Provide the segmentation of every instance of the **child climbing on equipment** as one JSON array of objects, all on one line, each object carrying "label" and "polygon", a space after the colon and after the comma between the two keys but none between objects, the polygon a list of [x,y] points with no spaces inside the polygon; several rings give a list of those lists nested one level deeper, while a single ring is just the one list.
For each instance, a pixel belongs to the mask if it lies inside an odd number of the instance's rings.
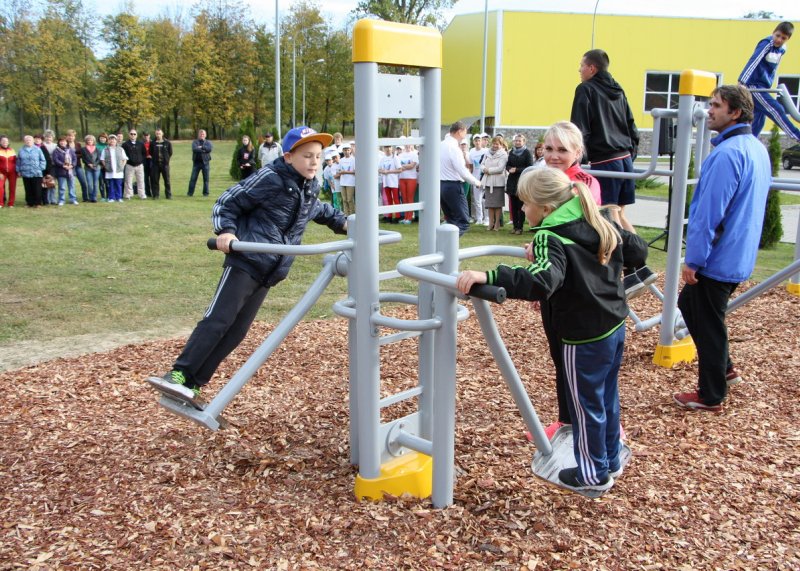
[{"label": "child climbing on equipment", "polygon": [[[792,36],[795,26],[790,22],[786,21],[780,23],[774,30],[772,35],[759,41],[754,51],[740,75],[738,81],[749,89],[771,89],[780,61],[786,50],[783,46]],[[788,117],[782,105],[768,93],[756,91],[751,91],[755,107],[754,116],[751,126],[753,135],[757,137],[761,131],[768,116],[775,123],[789,136],[800,142],[800,131]]]},{"label": "child climbing on equipment", "polygon": [[213,207],[212,220],[217,238],[217,248],[225,253],[224,270],[215,294],[203,318],[197,325],[170,371],[162,377],[149,377],[148,382],[164,394],[196,407],[201,387],[208,383],[219,365],[243,340],[270,288],[286,278],[294,258],[290,255],[234,252],[230,248],[231,242],[239,239],[249,242],[294,245],[299,244],[309,221],[324,224],[338,234],[346,234],[347,222],[343,213],[318,199],[319,186],[315,175],[321,163],[322,150],[331,143],[333,136],[303,126],[291,129],[283,140],[284,155],[224,192]]},{"label": "child climbing on equipment", "polygon": [[617,378],[623,352],[625,335],[625,319],[628,313],[621,277],[623,263],[639,266],[645,262],[647,243],[635,234],[623,230],[602,215],[585,183],[571,181],[560,169],[545,168],[525,172],[519,181],[518,195],[523,201],[523,212],[536,231],[533,241],[527,248],[530,264],[526,266],[500,266],[487,272],[465,271],[457,279],[457,288],[466,294],[475,283],[503,286],[510,297],[534,301],[549,300],[553,314],[553,325],[561,344],[565,375],[569,394],[568,403],[573,424],[575,467],[561,470],[558,478],[565,487],[578,491],[589,490],[603,492],[611,488],[622,469],[619,459],[620,440],[619,403]]}]

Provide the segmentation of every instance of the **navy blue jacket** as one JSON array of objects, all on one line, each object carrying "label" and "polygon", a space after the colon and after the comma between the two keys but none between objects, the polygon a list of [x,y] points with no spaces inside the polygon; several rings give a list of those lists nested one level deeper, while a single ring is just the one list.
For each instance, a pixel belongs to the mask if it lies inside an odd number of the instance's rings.
[{"label": "navy blue jacket", "polygon": [[[213,207],[212,220],[215,234],[232,233],[241,241],[291,245],[299,245],[309,220],[326,225],[336,233],[345,234],[344,226],[347,219],[343,213],[318,199],[320,189],[316,178],[307,180],[281,157],[224,192]],[[295,256],[271,254],[232,252],[226,255],[224,265],[240,268],[267,287],[275,285],[286,278]]]}]

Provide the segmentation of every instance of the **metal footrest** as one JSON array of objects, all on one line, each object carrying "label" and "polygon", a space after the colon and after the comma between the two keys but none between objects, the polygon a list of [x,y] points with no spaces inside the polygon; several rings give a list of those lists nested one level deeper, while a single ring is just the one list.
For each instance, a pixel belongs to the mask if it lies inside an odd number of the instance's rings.
[{"label": "metal footrest", "polygon": [[[159,404],[171,412],[184,417],[213,431],[227,428],[230,424],[221,415],[215,418],[207,413],[201,408],[198,408],[187,403],[162,394],[159,400]],[[204,408],[205,405],[199,405]]]},{"label": "metal footrest", "polygon": [[[573,440],[572,425],[567,425],[558,429],[551,440],[552,453],[546,456],[538,451],[534,454],[533,460],[531,465],[534,475],[561,488],[592,498],[601,497],[605,492],[592,490],[578,491],[566,486],[559,480],[558,475],[561,470],[569,468],[576,467],[573,449]],[[624,469],[631,460],[632,452],[628,446],[621,442],[620,453],[620,464]]]}]

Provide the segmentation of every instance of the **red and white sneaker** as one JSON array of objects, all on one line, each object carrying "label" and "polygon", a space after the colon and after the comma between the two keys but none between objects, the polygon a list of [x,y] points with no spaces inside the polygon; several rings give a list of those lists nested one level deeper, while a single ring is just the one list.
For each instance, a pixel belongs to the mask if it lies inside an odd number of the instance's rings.
[{"label": "red and white sneaker", "polygon": [[736,370],[732,367],[726,370],[726,378],[727,386],[730,387],[734,385],[738,384],[742,382],[742,378]]},{"label": "red and white sneaker", "polygon": [[672,396],[677,404],[682,407],[694,410],[700,410],[714,412],[719,412],[723,409],[721,404],[713,405],[708,405],[703,402],[696,391],[693,392],[677,393]]},{"label": "red and white sneaker", "polygon": [[560,421],[556,421],[545,428],[545,433],[548,439],[551,440],[558,429],[569,424]]}]

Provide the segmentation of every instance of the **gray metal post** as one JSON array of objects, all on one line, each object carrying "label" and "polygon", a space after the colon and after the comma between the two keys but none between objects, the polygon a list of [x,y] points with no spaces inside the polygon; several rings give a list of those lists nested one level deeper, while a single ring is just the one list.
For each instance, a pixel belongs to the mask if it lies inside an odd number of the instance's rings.
[{"label": "gray metal post", "polygon": [[693,107],[695,99],[694,95],[680,95],[677,122],[676,155],[673,183],[673,193],[670,205],[670,220],[667,247],[667,261],[665,273],[665,281],[662,319],[659,334],[659,345],[664,346],[671,346],[675,338],[675,327],[677,312],[677,302],[681,263],[684,213],[691,148]]},{"label": "gray metal post", "polygon": [[[423,85],[423,111],[421,121],[421,134],[425,142],[420,151],[419,198],[423,205],[419,213],[419,255],[433,254],[436,250],[436,230],[439,226],[440,198],[440,145],[441,107],[441,68],[421,69]],[[423,390],[418,401],[420,415],[419,436],[428,439],[432,438],[432,384],[434,373],[434,343],[435,331],[425,331],[419,339],[419,383]],[[420,319],[427,320],[433,317],[434,288],[429,282],[420,282],[418,293],[418,314]]]},{"label": "gray metal post", "polygon": [[355,85],[355,128],[360,148],[364,154],[361,166],[356,165],[356,207],[355,244],[353,250],[353,274],[356,284],[356,306],[355,335],[358,352],[356,366],[358,421],[359,473],[362,478],[373,479],[380,475],[381,452],[384,446],[378,439],[379,432],[374,428],[380,426],[380,361],[378,332],[371,319],[373,313],[379,311],[379,284],[378,217],[375,193],[378,186],[378,174],[370,154],[378,148],[377,63],[369,62],[354,63]]},{"label": "gray metal post", "polygon": [[[434,294],[434,302],[438,315],[442,321],[442,325],[435,335],[435,352],[433,397],[434,401],[433,433],[432,437],[433,465],[432,501],[434,507],[441,508],[451,505],[453,501],[454,473],[454,451],[457,341],[457,303],[455,295],[446,288],[436,286]],[[440,266],[440,271],[445,274],[451,274],[458,270],[458,228],[452,225],[446,224],[440,226],[437,231],[437,238],[439,249],[444,255],[444,260]]]},{"label": "gray metal post", "polygon": [[[359,360],[355,321],[348,318],[349,392],[348,397],[349,403],[350,463],[355,466],[359,464],[359,434],[361,422],[358,404],[358,369],[356,365]],[[349,294],[353,299],[357,299],[358,284],[353,272],[349,270],[347,278]],[[348,216],[348,238],[355,241],[355,216]],[[348,252],[350,266],[354,267],[352,252]]]}]

